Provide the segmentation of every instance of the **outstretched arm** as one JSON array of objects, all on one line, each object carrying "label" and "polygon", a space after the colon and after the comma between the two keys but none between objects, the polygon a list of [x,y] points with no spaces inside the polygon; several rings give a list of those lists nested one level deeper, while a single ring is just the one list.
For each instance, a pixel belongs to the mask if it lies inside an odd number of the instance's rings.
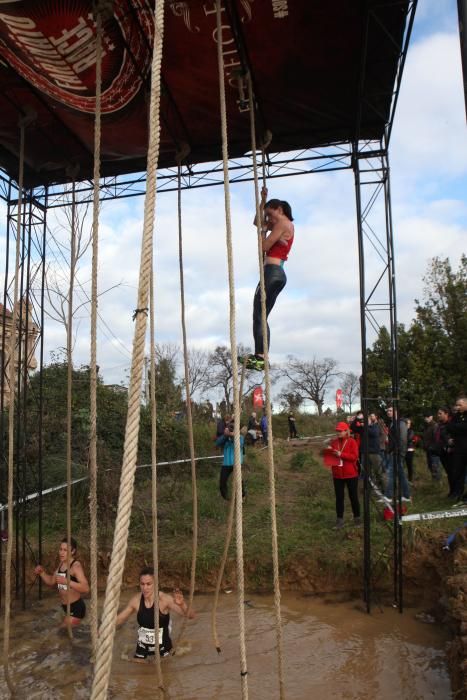
[{"label": "outstretched arm", "polygon": [[179,615],[187,617],[188,619],[192,619],[195,617],[195,613],[193,609],[188,610],[188,607],[184,598],[182,591],[179,589],[174,589],[173,595],[163,594],[165,607],[179,614]]},{"label": "outstretched arm", "polygon": [[116,622],[117,626],[122,624],[133,614],[137,612],[139,603],[139,596],[137,595],[132,597],[127,605],[117,616]]},{"label": "outstretched arm", "polygon": [[34,570],[35,574],[38,575],[45,584],[51,587],[53,587],[55,583],[55,574],[48,574],[42,565],[37,565]]}]

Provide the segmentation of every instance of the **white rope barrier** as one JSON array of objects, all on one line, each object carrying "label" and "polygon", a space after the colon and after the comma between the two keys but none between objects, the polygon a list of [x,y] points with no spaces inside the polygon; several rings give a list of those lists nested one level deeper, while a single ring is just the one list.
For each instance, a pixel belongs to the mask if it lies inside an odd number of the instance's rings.
[{"label": "white rope barrier", "polygon": [[430,521],[440,519],[448,519],[467,515],[467,506],[446,510],[429,512],[425,513],[411,514],[404,515],[400,517],[400,522],[404,523],[420,521]]},{"label": "white rope barrier", "polygon": [[[56,491],[61,490],[67,487],[67,483],[64,483],[57,486],[49,488],[40,492],[36,492],[28,495],[23,498],[13,502],[13,506],[38,498],[41,493],[43,496]],[[156,466],[165,466],[184,463],[191,462],[191,458],[178,460],[158,462]],[[214,455],[216,456],[199,457],[194,459],[196,461],[211,460],[219,460],[223,459],[223,455]],[[83,476],[85,477],[78,478],[71,481],[71,485],[87,480],[89,476]],[[8,504],[0,504],[0,512],[4,511],[8,509]],[[153,464],[143,464],[136,467],[138,469],[151,467]],[[105,472],[113,471],[111,469],[106,469]]]}]

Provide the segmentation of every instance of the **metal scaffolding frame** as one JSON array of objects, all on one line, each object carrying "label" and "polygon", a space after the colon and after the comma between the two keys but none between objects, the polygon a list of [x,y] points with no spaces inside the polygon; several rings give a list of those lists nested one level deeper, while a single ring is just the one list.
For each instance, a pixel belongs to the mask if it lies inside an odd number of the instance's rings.
[{"label": "metal scaffolding frame", "polygon": [[[16,327],[17,364],[16,373],[16,390],[14,398],[15,424],[14,475],[15,521],[16,538],[15,543],[15,593],[25,607],[27,593],[26,550],[30,548],[27,535],[28,503],[26,496],[33,487],[41,494],[43,471],[42,429],[43,407],[42,374],[44,351],[44,308],[47,207],[47,195],[45,191],[44,204],[38,204],[31,189],[23,193],[20,224],[18,228],[18,188],[11,180],[8,186],[7,213],[7,223],[5,231],[5,269],[2,317],[2,349],[6,346],[7,311],[12,311],[13,304],[12,293],[15,275],[9,273],[14,254],[17,232],[20,231],[20,258],[18,312]],[[5,391],[7,387],[9,358],[2,351],[0,361],[0,429],[2,437],[0,444],[0,463],[3,467],[0,476],[0,503],[6,503],[8,450],[6,443],[6,418]],[[28,457],[28,425],[33,418],[29,415],[32,406],[37,415],[38,429],[37,462],[33,463]],[[29,366],[37,351],[39,356],[38,367],[40,374],[39,394],[29,397]],[[38,498],[37,522],[38,530],[38,558],[42,556],[42,497]],[[33,285],[38,285],[39,293],[34,295]]]},{"label": "metal scaffolding frame", "polygon": [[[321,147],[297,152],[268,154],[265,174],[268,179],[312,173],[350,170],[354,172],[359,258],[362,371],[361,395],[364,414],[367,420],[369,402],[366,367],[367,331],[385,325],[390,328],[392,359],[392,392],[385,400],[397,410],[398,394],[397,325],[393,235],[391,208],[388,148],[403,70],[418,0],[394,0],[406,14],[406,30],[400,43],[384,25],[385,2],[367,11],[360,65],[360,77],[357,97],[360,108],[356,121],[354,142],[325,144]],[[21,300],[30,298],[32,276],[41,280],[40,309],[36,309],[39,332],[37,341],[40,348],[39,371],[43,366],[44,304],[47,210],[70,205],[64,184],[51,184],[26,191],[23,197],[24,206],[20,229],[22,237]],[[16,593],[25,606],[26,594],[27,505],[25,488],[29,480],[35,480],[36,490],[42,493],[42,431],[40,426],[39,462],[36,470],[28,462],[26,454],[27,399],[28,381],[27,363],[22,356],[18,371],[18,388],[15,405],[17,434],[15,461],[16,487]],[[362,104],[377,112],[377,95],[368,93],[366,77],[371,66],[368,54],[368,40],[373,22],[384,29],[398,56],[390,109],[386,122],[386,132],[380,141],[362,141],[359,136]],[[364,518],[363,587],[367,610],[371,610],[373,593],[379,572],[382,552],[375,561],[372,552],[371,483],[371,473],[366,469],[364,485]],[[9,252],[16,230],[15,208],[18,200],[17,186],[6,172],[0,170],[0,197],[7,205],[6,250],[3,321],[5,326],[5,315],[12,283],[9,279]],[[142,196],[146,189],[146,174],[124,174],[101,179],[101,201]],[[222,163],[184,165],[182,169],[182,189],[190,189],[223,185]],[[402,533],[399,518],[395,515],[386,549],[393,548],[394,599],[402,612]],[[231,184],[253,181],[253,161],[250,153],[229,161],[229,175]],[[0,462],[3,468],[0,474],[0,502],[4,500],[5,486],[4,410],[3,391],[5,376],[4,358],[2,352],[1,399],[2,436]],[[168,192],[177,190],[178,170],[168,168],[158,172],[158,192]],[[92,182],[87,180],[76,184],[76,197],[82,203],[92,201]],[[42,546],[42,499],[39,498],[38,522],[39,560]],[[395,467],[394,511],[400,503],[400,485]],[[368,436],[365,428],[363,439],[365,458],[368,465]],[[379,264],[379,270],[375,277],[375,267],[368,269],[369,256]],[[40,422],[42,418],[42,388],[37,401]],[[19,324],[19,333],[27,333],[28,329]]]},{"label": "metal scaffolding frame", "polygon": [[[358,235],[362,366],[361,385],[361,406],[364,416],[363,449],[364,469],[364,598],[369,612],[371,608],[373,590],[380,575],[380,568],[383,558],[380,552],[377,560],[373,563],[371,538],[372,520],[372,506],[376,502],[370,498],[375,480],[369,458],[367,424],[371,406],[377,402],[393,408],[394,416],[398,416],[398,400],[399,394],[398,373],[397,312],[395,278],[395,268],[391,203],[389,162],[387,149],[382,141],[379,151],[372,148],[370,158],[365,144],[359,144],[354,153],[354,170]],[[392,384],[390,396],[369,396],[367,377],[367,353],[368,326],[377,334],[384,325],[390,332],[390,350],[392,362]],[[399,518],[394,516],[389,532],[389,542],[393,547],[393,568],[394,602],[402,612],[402,530]],[[400,460],[399,447],[399,422],[396,418],[394,425],[396,438],[392,458],[392,468],[394,477],[393,514],[401,511],[401,494],[398,465]],[[372,260],[371,270],[367,267],[367,261],[370,256]],[[377,511],[383,510],[376,506]]]}]

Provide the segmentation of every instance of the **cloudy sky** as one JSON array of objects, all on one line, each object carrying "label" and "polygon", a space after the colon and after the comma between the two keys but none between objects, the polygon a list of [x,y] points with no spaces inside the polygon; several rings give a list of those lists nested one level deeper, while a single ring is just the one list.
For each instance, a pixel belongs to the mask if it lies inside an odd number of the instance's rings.
[{"label": "cloudy sky", "polygon": [[[403,78],[390,147],[391,179],[399,321],[409,324],[414,314],[414,298],[423,299],[423,277],[432,256],[449,257],[455,268],[467,245],[467,134],[455,0],[420,0]],[[286,268],[288,283],[271,315],[271,360],[279,363],[290,353],[305,359],[334,357],[342,371],[360,372],[359,292],[354,180],[351,170],[336,174],[317,174],[272,180],[269,184],[269,195],[290,201],[297,226],[294,247]],[[218,187],[183,192],[183,215],[187,328],[190,346],[210,350],[219,344],[229,345],[228,299],[223,190]],[[100,299],[98,364],[107,383],[127,382],[134,325],[131,317],[135,307],[142,222],[143,200],[112,201],[103,205],[100,228],[100,289],[113,288]],[[156,317],[158,342],[181,344],[178,265],[176,203],[174,194],[161,193],[157,200],[156,241]],[[251,223],[254,210],[254,194],[251,184],[237,184],[231,188],[235,258],[237,341],[252,345],[251,325],[252,299],[258,276],[256,232]],[[89,363],[89,308],[85,305],[79,310],[75,363]],[[63,328],[49,321],[45,335],[46,361],[50,361],[50,351],[65,344]],[[368,255],[367,273],[370,280],[382,271],[376,255]],[[79,277],[84,288],[89,289],[90,260],[82,261]],[[78,303],[86,301],[82,291],[77,290]]]}]

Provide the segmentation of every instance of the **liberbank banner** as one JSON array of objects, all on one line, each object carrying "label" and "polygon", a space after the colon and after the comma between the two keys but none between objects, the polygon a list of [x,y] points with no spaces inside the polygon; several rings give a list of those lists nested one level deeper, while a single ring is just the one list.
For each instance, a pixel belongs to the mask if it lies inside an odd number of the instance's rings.
[{"label": "liberbank banner", "polygon": [[[245,71],[250,69],[256,98],[258,139],[267,131],[272,133],[271,150],[278,152],[310,147],[352,138],[355,123],[364,23],[361,6],[353,0],[257,0],[221,0],[221,34],[217,29],[215,0],[165,1],[160,167],[173,166],[181,143],[190,146],[189,162],[196,163],[221,159],[221,140],[217,45],[221,42],[228,111],[229,153],[233,158],[250,151],[250,130]],[[0,0],[0,165],[14,176],[18,169],[18,123],[22,116],[30,116],[26,148],[26,173],[31,185],[65,180],[68,167],[78,164],[83,178],[92,174],[93,128],[95,107],[96,29],[91,0]],[[145,169],[151,57],[154,41],[153,0],[115,0],[106,4],[112,9],[103,24],[102,69],[102,173],[118,174]],[[373,112],[371,129],[380,134],[388,108],[396,64],[393,46],[375,39],[369,49],[380,53],[380,109]],[[405,19],[398,2],[385,10],[392,31],[401,36]]]}]

